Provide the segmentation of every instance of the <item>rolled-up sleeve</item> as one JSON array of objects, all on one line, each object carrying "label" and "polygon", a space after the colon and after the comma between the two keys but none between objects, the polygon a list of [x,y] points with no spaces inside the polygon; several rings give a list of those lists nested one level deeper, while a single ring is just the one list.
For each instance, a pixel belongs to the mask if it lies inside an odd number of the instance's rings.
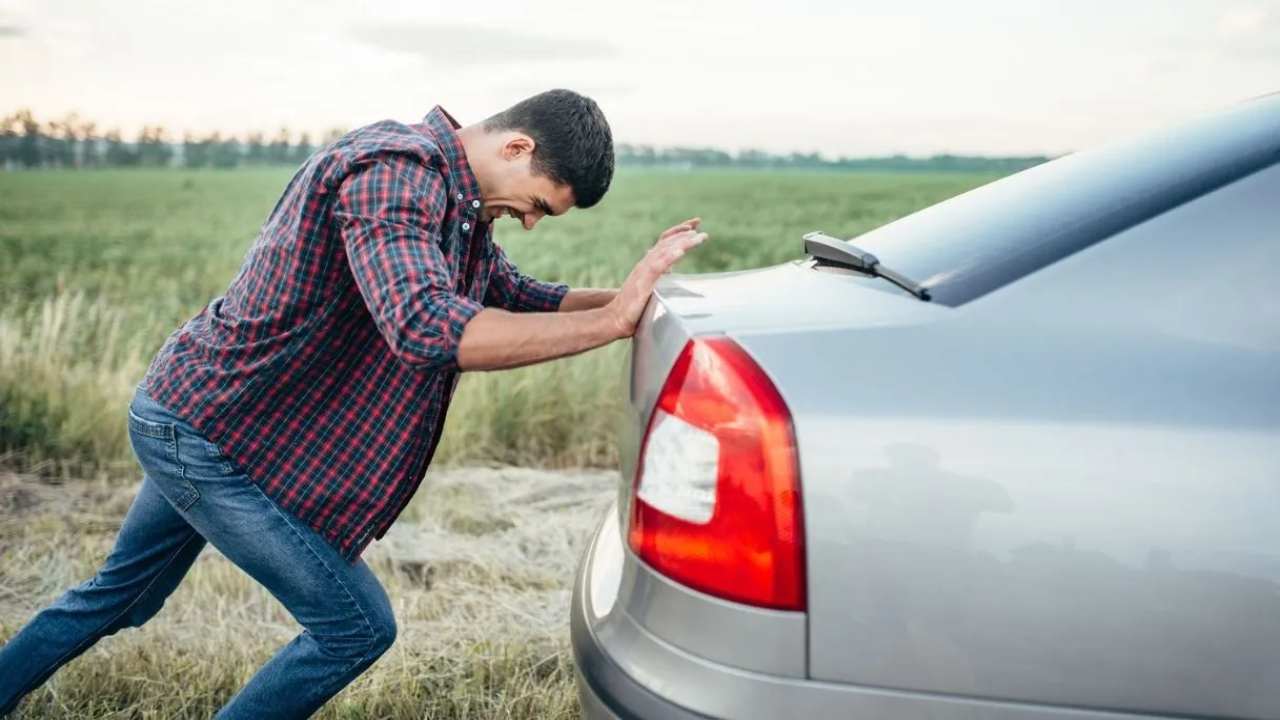
[{"label": "rolled-up sleeve", "polygon": [[484,300],[485,305],[498,307],[515,312],[556,312],[569,288],[567,284],[540,281],[519,272],[518,268],[511,262],[500,245],[494,242],[489,279],[489,283]]},{"label": "rolled-up sleeve", "polygon": [[392,351],[404,364],[424,369],[457,368],[457,347],[467,323],[484,305],[458,294],[441,248],[443,218],[446,205],[446,185],[439,173],[407,158],[392,157],[370,164],[347,177],[340,186],[333,212],[355,282],[376,325]]}]

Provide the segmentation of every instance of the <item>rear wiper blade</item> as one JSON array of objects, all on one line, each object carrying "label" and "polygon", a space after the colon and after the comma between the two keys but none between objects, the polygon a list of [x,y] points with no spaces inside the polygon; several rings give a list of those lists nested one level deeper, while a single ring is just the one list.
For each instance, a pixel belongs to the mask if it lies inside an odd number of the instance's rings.
[{"label": "rear wiper blade", "polygon": [[803,235],[805,252],[821,263],[847,268],[870,275],[883,278],[897,285],[923,301],[930,301],[930,295],[928,290],[910,279],[882,265],[876,256],[848,242],[828,235],[819,231],[815,231]]}]

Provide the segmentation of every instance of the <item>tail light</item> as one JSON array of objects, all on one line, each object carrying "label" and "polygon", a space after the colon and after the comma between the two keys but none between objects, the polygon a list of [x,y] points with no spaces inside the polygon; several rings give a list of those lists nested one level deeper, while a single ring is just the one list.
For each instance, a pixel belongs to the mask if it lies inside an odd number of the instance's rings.
[{"label": "tail light", "polygon": [[763,607],[793,610],[805,609],[804,549],[796,447],[790,413],[773,384],[741,347],[726,337],[692,339],[683,349],[661,391],[641,445],[628,541],[636,554],[657,571],[685,585],[722,598]]}]

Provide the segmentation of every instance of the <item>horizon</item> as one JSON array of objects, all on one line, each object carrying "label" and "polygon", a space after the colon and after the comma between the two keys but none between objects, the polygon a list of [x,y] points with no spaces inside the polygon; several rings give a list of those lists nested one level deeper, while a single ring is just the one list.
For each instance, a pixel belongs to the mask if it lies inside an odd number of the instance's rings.
[{"label": "horizon", "polygon": [[239,1],[174,10],[158,0],[103,2],[0,0],[0,115],[28,107],[45,121],[74,111],[134,138],[144,125],[163,125],[175,133],[271,134],[282,126],[320,138],[332,127],[350,128],[387,118],[414,123],[439,103],[466,125],[549,87],[571,87],[598,100],[620,144],[821,154],[825,157],[1056,156],[1206,113],[1280,88],[1280,0],[1223,3],[1189,0],[1172,11],[1154,0],[1117,5],[1098,0],[1030,9],[1010,0],[960,7],[932,0],[886,11],[873,3],[814,0],[783,9],[764,2],[657,3],[643,12],[604,11],[562,0],[532,8],[506,1],[457,8],[439,3],[387,2],[374,19],[342,3],[290,1],[266,6]]},{"label": "horizon", "polygon": [[[333,128],[318,136],[306,131],[296,132],[289,128],[278,128],[274,131],[252,130],[240,135],[215,130],[201,135],[157,125],[143,125],[132,137],[112,127],[105,127],[83,114],[72,111],[69,115],[61,117],[44,117],[32,111],[31,116],[38,126],[37,134],[44,142],[69,140],[78,144],[90,140],[103,147],[116,142],[135,149],[150,142],[169,148],[178,153],[188,146],[233,142],[245,152],[256,143],[264,149],[281,142],[291,151],[303,146],[319,148],[353,128]],[[913,161],[924,161],[945,158],[989,160],[1023,160],[1046,161],[1058,156],[1036,155],[997,155],[942,153],[925,154],[893,153],[870,155],[834,155],[820,151],[810,153],[765,151],[759,148],[741,148],[734,150],[712,145],[656,145],[615,141],[616,153],[620,161],[681,163],[689,160],[684,154],[720,154],[733,163],[768,162],[791,159],[829,163],[903,159]],[[24,112],[30,112],[30,108],[22,108],[15,112],[0,113],[0,133],[8,120],[17,128]],[[69,138],[64,134],[72,118],[77,124]],[[20,131],[14,137],[20,139],[26,135]],[[85,133],[88,126],[93,128],[92,134]],[[646,152],[656,153],[654,157],[645,156]]]}]

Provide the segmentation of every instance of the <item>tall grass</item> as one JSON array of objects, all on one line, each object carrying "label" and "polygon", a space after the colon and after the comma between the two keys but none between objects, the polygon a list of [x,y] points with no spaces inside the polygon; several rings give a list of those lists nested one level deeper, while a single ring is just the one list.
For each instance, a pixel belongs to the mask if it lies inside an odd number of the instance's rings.
[{"label": "tall grass", "polygon": [[[281,170],[207,171],[0,172],[0,454],[23,462],[94,470],[130,462],[123,420],[129,395],[166,335],[224,290],[290,174]],[[855,174],[760,172],[632,172],[621,172],[599,208],[544,221],[527,234],[508,221],[498,223],[494,234],[525,273],[578,286],[616,286],[662,228],[699,214],[712,239],[682,261],[681,272],[733,270],[774,264],[799,256],[801,233],[817,228],[848,237],[991,179],[986,176],[947,174]],[[552,466],[610,465],[613,461],[613,416],[623,399],[621,371],[626,343],[565,360],[501,373],[467,373],[459,386],[437,457],[439,462],[513,463]]]},{"label": "tall grass", "polygon": [[612,435],[613,423],[624,399],[621,376],[627,344],[620,344],[555,363],[531,366],[505,373],[472,373],[464,375],[449,413],[438,457],[444,462],[454,464],[491,463],[563,467],[614,466],[617,457]]},{"label": "tall grass", "polygon": [[127,459],[128,442],[123,419],[132,385],[147,366],[138,337],[123,334],[121,314],[102,304],[89,301],[82,292],[70,292],[47,298],[39,303],[0,315],[0,447],[21,455],[27,463],[47,464],[68,460],[108,466]]}]

